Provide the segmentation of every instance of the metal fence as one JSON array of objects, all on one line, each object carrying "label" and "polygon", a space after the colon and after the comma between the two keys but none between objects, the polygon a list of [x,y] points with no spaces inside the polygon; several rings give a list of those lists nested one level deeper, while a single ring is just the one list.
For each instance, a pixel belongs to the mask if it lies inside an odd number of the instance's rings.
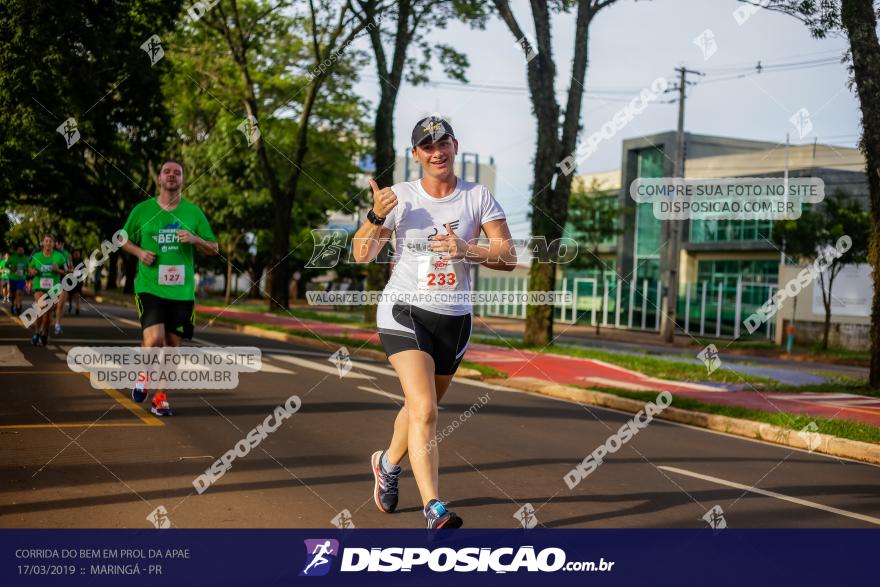
[{"label": "metal fence", "polygon": [[[572,292],[571,304],[557,304],[553,313],[558,322],[569,324],[584,324],[644,331],[660,331],[664,292],[660,280],[644,280],[631,282],[613,278],[603,279],[596,277],[564,277],[557,284],[557,290]],[[750,335],[741,325],[744,320],[775,294],[778,284],[745,282],[739,277],[734,283],[731,279],[714,281],[704,280],[682,286],[677,302],[677,328],[681,333],[722,338],[762,338],[773,339],[775,332],[775,320],[770,320],[758,330]],[[478,279],[477,289],[485,291],[523,292],[528,290],[528,277],[484,277]],[[526,305],[521,303],[475,305],[477,315],[526,319]]]}]

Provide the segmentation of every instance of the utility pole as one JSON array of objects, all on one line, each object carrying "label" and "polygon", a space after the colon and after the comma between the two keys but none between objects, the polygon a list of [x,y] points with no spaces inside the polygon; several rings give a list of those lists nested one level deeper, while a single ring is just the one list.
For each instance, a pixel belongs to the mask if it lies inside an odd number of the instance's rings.
[{"label": "utility pole", "polygon": [[[681,246],[681,220],[665,220],[664,225],[664,237],[665,235],[663,278],[666,294],[662,304],[661,329],[661,335],[666,342],[673,342],[675,333],[678,287],[678,269]],[[678,86],[667,91],[678,91],[678,115],[676,141],[676,152],[673,176],[677,178],[685,178],[685,144],[684,125],[686,90],[686,85],[696,83],[687,81],[687,74],[704,75],[700,72],[682,67],[676,68],[679,75]]]}]

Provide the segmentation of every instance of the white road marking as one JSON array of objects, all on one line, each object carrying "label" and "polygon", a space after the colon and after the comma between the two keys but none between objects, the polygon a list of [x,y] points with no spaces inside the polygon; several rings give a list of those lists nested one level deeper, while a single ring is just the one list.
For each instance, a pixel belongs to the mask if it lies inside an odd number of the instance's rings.
[{"label": "white road marking", "polygon": [[328,355],[326,352],[301,350],[299,349],[295,350],[291,350],[271,348],[261,348],[262,353],[276,353],[285,355],[302,356],[313,356],[326,358]]},{"label": "white road marking", "polygon": [[[358,389],[364,391],[396,400],[402,403],[406,398],[400,395],[387,392],[373,388],[365,386],[358,386]],[[438,410],[442,411],[446,409],[442,406],[438,406]]]},{"label": "white road marking", "polygon": [[396,372],[392,369],[388,368],[352,360],[351,362],[354,368],[381,374],[389,376],[394,378],[398,378]]},{"label": "white road marking", "polygon": [[292,374],[296,374],[296,371],[279,367],[262,359],[260,372],[271,373]]},{"label": "white road marking", "polygon": [[358,389],[371,393],[393,399],[402,403],[406,400],[403,396],[365,386],[358,386]]},{"label": "white road marking", "polygon": [[[319,361],[313,361],[290,356],[274,354],[267,355],[274,360],[285,362],[306,368],[334,375],[339,377],[339,372],[336,366],[327,361],[323,364]],[[373,377],[355,372],[350,372],[345,375],[345,378],[352,379],[374,379]]]},{"label": "white road marking", "polygon": [[[455,377],[452,383],[469,385],[486,389],[516,393],[529,393],[519,389],[487,383],[479,380],[462,377]],[[352,361],[353,366],[359,369],[386,375],[390,377],[397,378],[397,373],[392,369],[378,366],[357,361]]]},{"label": "white road marking", "polygon": [[117,320],[122,323],[127,325],[132,326],[140,330],[141,326],[140,322],[129,319],[116,316],[112,316]]},{"label": "white road marking", "polygon": [[25,357],[17,345],[2,345],[0,348],[0,367],[29,367],[33,365]]},{"label": "white road marking", "polygon": [[674,467],[664,466],[658,466],[657,468],[663,470],[738,489],[762,495],[843,516],[867,522],[876,525],[880,525],[880,518],[873,517],[832,507],[802,499],[788,496],[776,492],[765,490],[726,480],[711,476],[705,475]]}]

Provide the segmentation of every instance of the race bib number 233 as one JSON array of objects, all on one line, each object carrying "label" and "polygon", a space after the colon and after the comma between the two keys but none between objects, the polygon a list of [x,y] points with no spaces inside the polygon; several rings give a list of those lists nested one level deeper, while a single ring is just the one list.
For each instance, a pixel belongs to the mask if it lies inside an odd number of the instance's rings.
[{"label": "race bib number 233", "polygon": [[459,282],[455,266],[452,262],[434,256],[427,255],[419,257],[418,268],[418,286],[420,290],[438,291],[439,290],[453,290],[457,289]]}]

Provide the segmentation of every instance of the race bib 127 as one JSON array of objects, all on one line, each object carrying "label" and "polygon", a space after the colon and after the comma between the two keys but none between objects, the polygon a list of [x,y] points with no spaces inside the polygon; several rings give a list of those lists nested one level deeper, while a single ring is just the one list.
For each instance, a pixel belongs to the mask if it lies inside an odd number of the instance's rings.
[{"label": "race bib 127", "polygon": [[159,265],[158,281],[160,285],[168,285],[172,286],[183,285],[185,282],[185,265]]}]

